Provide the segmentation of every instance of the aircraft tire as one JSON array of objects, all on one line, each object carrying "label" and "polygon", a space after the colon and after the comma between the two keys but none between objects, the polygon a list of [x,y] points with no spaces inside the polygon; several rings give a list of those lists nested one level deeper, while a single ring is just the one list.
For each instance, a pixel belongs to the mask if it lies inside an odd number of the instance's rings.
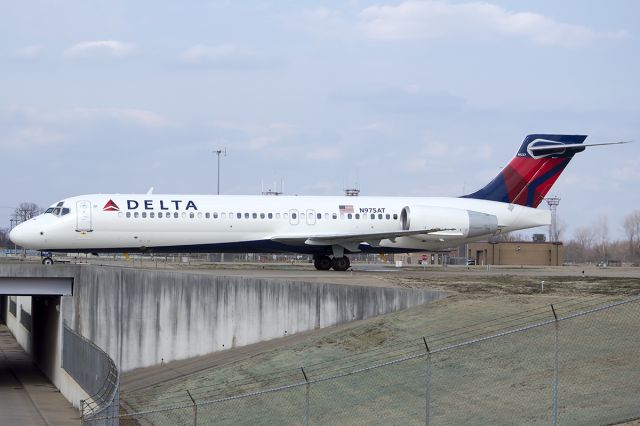
[{"label": "aircraft tire", "polygon": [[314,257],[314,265],[317,270],[329,270],[332,266],[332,261],[328,256],[324,255],[320,256]]},{"label": "aircraft tire", "polygon": [[350,266],[350,261],[348,257],[346,256],[342,256],[344,257],[333,258],[332,263],[332,268],[336,271],[346,271]]},{"label": "aircraft tire", "polygon": [[54,264],[54,262],[52,258],[50,257],[46,257],[42,260],[42,264],[46,265],[50,265]]}]

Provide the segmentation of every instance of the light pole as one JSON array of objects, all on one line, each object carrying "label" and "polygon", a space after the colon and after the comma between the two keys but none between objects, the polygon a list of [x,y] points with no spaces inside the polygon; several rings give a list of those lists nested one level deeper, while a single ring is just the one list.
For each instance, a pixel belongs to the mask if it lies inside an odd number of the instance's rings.
[{"label": "light pole", "polygon": [[218,149],[213,151],[217,156],[217,193],[219,196],[220,192],[220,158],[221,154],[227,155],[226,148],[225,146],[224,150]]}]

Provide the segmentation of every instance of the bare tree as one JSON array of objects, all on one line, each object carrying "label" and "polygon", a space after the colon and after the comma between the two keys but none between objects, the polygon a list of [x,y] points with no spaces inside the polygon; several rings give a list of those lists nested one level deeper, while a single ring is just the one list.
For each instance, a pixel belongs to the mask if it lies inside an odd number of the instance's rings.
[{"label": "bare tree", "polygon": [[556,220],[555,235],[552,235],[553,241],[557,242],[561,241],[561,235],[565,232],[567,225],[566,227],[566,222],[565,222],[559,218],[556,218]]},{"label": "bare tree", "polygon": [[490,239],[491,242],[513,242],[524,241],[524,238],[522,234],[514,231],[511,232],[501,233],[497,235],[492,236]]},{"label": "bare tree", "polygon": [[7,247],[11,245],[11,243],[8,237],[9,233],[9,230],[7,229],[0,228],[0,247]]},{"label": "bare tree", "polygon": [[37,204],[30,202],[22,202],[19,206],[15,208],[14,212],[14,216],[16,220],[20,223],[28,220],[42,213],[42,209],[37,206]]},{"label": "bare tree", "polygon": [[576,229],[573,239],[566,245],[567,254],[572,253],[575,261],[582,262],[593,260],[592,256],[594,241],[594,233],[591,227],[581,227]]},{"label": "bare tree", "polygon": [[625,217],[623,223],[623,227],[628,240],[629,248],[629,254],[633,260],[640,258],[640,210],[635,210]]}]

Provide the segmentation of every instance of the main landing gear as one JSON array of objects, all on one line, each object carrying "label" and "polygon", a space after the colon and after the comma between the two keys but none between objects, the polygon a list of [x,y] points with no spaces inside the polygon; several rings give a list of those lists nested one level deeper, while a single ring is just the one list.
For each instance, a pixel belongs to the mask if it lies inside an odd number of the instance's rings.
[{"label": "main landing gear", "polygon": [[314,265],[317,270],[328,270],[332,268],[336,271],[346,271],[350,266],[350,261],[347,256],[335,257],[331,258],[326,255],[320,255],[314,257]]}]

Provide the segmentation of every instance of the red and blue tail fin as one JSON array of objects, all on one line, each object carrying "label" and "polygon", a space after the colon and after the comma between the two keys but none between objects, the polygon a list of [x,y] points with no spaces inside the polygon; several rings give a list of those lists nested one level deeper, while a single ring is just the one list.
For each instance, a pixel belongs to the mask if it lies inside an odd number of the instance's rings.
[{"label": "red and blue tail fin", "polygon": [[587,135],[564,135],[535,134],[526,136],[516,155],[506,167],[485,187],[471,194],[462,196],[468,198],[482,199],[517,204],[534,208],[538,206],[575,154],[585,150],[584,142]]}]

